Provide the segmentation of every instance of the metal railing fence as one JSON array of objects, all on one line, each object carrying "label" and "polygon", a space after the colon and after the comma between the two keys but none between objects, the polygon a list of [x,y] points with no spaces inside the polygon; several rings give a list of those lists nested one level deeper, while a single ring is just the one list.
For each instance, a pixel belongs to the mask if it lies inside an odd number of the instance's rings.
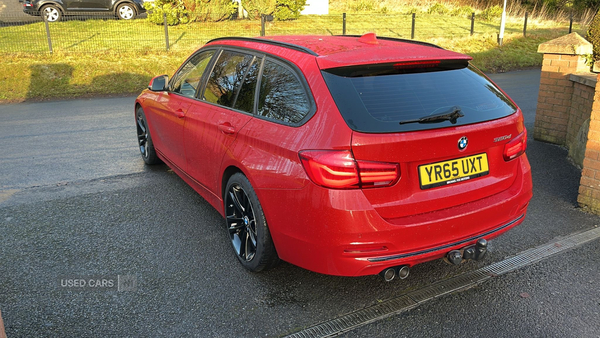
[{"label": "metal railing fence", "polygon": [[[246,20],[228,20],[215,23],[195,23],[171,26],[154,24],[142,16],[132,20],[118,20],[114,16],[94,14],[65,16],[60,21],[47,22],[40,16],[14,15],[4,15],[0,13],[0,54],[15,53],[91,53],[114,52],[120,53],[135,52],[152,52],[169,50],[186,51],[194,50],[211,39],[226,36],[293,35],[320,34],[331,35],[359,35],[369,32],[374,32],[378,35],[409,39],[428,40],[439,38],[461,38],[476,34],[494,35],[498,32],[499,22],[477,21],[475,15],[460,17],[447,17],[438,15],[416,14],[343,14],[303,16],[300,20],[288,21]],[[507,25],[507,33],[522,33],[526,37],[528,26],[526,15],[522,25]],[[570,28],[569,23],[565,23],[565,35]]]}]

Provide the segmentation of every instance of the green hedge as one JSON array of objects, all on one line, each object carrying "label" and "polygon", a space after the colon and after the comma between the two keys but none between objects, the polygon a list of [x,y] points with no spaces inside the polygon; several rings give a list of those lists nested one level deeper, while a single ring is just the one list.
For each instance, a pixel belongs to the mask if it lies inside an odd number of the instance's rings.
[{"label": "green hedge", "polygon": [[195,21],[208,22],[216,22],[230,18],[237,10],[237,4],[229,0],[156,0],[153,2],[147,2],[143,5],[148,11],[148,21],[158,24],[164,24],[164,13],[167,17],[167,25],[173,25],[184,24]]},{"label": "green hedge", "polygon": [[600,61],[600,9],[598,11],[593,19],[587,32],[587,38],[593,45],[593,57],[594,61]]}]

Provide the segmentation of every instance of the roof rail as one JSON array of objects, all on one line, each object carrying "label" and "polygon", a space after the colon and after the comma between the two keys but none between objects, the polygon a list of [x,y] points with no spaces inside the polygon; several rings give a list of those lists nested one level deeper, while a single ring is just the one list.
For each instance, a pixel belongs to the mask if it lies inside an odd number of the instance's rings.
[{"label": "roof rail", "polygon": [[[394,41],[402,42],[421,45],[431,47],[442,49],[445,49],[437,45],[430,43],[416,40],[412,40],[399,38],[380,36],[375,37],[378,39]],[[337,35],[335,36],[346,37],[355,37],[359,38],[363,35]]]},{"label": "roof rail", "polygon": [[294,44],[261,38],[239,37],[222,37],[216,38],[211,40],[207,42],[207,44],[212,42],[224,40],[233,40],[254,42],[263,43],[291,49],[305,53],[315,56],[320,56],[316,52],[306,47]]}]

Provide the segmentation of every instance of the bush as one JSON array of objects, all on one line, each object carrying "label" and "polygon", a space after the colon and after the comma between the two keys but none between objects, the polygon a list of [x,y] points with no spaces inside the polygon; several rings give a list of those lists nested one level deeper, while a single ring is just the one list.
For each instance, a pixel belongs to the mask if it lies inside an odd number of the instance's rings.
[{"label": "bush", "polygon": [[183,0],[156,0],[153,2],[145,2],[144,6],[148,11],[147,17],[150,22],[161,25],[164,24],[164,14],[166,14],[167,22],[168,25],[176,25],[182,23],[187,23],[190,21],[189,17],[190,11],[186,9]]},{"label": "bush", "polygon": [[276,0],[276,6],[274,14],[275,19],[282,21],[286,20],[290,20],[299,19],[300,13],[304,8],[306,4],[306,0]]},{"label": "bush", "polygon": [[373,11],[376,7],[375,2],[372,0],[355,0],[348,5],[351,12],[368,12]]},{"label": "bush", "polygon": [[167,14],[167,25],[175,25],[188,23],[194,21],[219,21],[230,18],[237,8],[237,4],[229,0],[156,0],[153,2],[145,2],[144,6],[148,11],[148,21],[162,25],[164,22],[163,14]]},{"label": "bush", "polygon": [[415,14],[420,12],[420,9],[416,7],[412,6],[414,7],[411,7],[404,11],[404,14]]},{"label": "bush", "polygon": [[276,6],[276,0],[242,0],[242,7],[246,10],[248,14],[248,18],[253,19],[259,19],[262,14],[270,15],[274,13]]},{"label": "bush", "polygon": [[598,10],[591,23],[587,32],[587,40],[593,44],[593,57],[594,61],[600,61],[600,10]]},{"label": "bush", "polygon": [[444,5],[440,3],[436,3],[430,7],[429,8],[427,11],[428,14],[438,14],[443,15],[448,13],[449,11],[449,9]]},{"label": "bush", "polygon": [[502,15],[502,11],[503,11],[501,7],[497,5],[491,7],[489,7],[480,13],[478,16],[481,20],[488,21],[492,21],[492,20],[500,18]]},{"label": "bush", "polygon": [[216,22],[228,19],[237,11],[237,3],[235,3],[230,0],[183,0],[186,8],[191,12],[191,21],[212,22]]},{"label": "bush", "polygon": [[472,7],[468,6],[464,6],[456,8],[449,14],[453,16],[464,17],[470,18],[473,12],[475,12],[475,11]]}]

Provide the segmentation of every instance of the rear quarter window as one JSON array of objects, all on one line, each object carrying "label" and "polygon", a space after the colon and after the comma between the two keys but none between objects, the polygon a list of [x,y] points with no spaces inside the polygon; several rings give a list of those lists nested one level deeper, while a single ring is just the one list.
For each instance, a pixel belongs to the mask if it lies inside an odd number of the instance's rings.
[{"label": "rear quarter window", "polygon": [[260,86],[257,115],[270,119],[283,122],[287,124],[298,124],[305,119],[311,111],[311,101],[300,79],[292,69],[282,63],[267,59],[264,63],[262,74],[260,81]]},{"label": "rear quarter window", "polygon": [[[411,131],[432,129],[476,123],[502,118],[516,112],[517,107],[492,83],[479,70],[465,63],[461,64],[446,64],[438,67],[419,69],[395,69],[393,64],[362,68],[325,70],[323,76],[336,103],[348,126],[356,131],[374,133]],[[463,116],[454,121],[444,121],[432,123],[399,123],[414,120],[451,111],[454,107],[459,107]]]}]

